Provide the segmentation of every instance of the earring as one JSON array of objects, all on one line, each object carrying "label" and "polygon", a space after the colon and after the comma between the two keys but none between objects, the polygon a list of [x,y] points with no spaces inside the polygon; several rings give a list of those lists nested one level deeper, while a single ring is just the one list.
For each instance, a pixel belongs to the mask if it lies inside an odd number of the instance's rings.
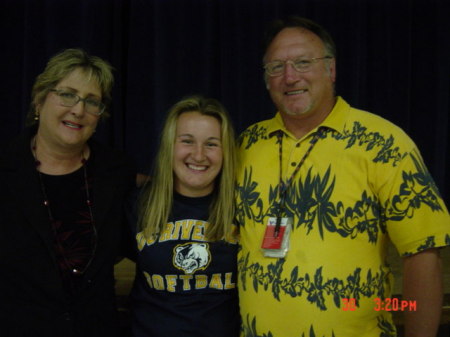
[{"label": "earring", "polygon": [[39,119],[39,112],[40,111],[36,110],[34,118],[35,121],[38,121]]}]

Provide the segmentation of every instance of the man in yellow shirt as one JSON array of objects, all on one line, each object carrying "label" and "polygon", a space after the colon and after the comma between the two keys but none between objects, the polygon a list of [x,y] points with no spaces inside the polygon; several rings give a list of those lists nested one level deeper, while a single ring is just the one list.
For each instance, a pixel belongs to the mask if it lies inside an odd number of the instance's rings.
[{"label": "man in yellow shirt", "polygon": [[[269,34],[264,60],[266,86],[278,111],[275,117],[250,126],[240,137],[241,159],[237,190],[237,214],[241,235],[241,249],[238,256],[240,305],[243,324],[243,336],[300,337],[364,337],[397,336],[390,311],[405,311],[406,336],[435,336],[439,322],[442,305],[442,273],[438,247],[450,246],[450,218],[445,205],[413,141],[398,127],[376,115],[353,108],[333,92],[336,75],[335,47],[332,39],[322,27],[307,19],[294,17],[284,21],[275,22]],[[390,239],[403,258],[403,300],[391,299],[392,275],[386,261],[386,248]]]}]

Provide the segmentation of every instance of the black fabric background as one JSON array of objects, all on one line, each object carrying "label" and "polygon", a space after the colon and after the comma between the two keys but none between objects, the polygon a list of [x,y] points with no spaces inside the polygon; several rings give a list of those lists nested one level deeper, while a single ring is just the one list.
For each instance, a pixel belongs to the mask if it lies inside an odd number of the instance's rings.
[{"label": "black fabric background", "polygon": [[3,108],[0,115],[0,141],[20,133],[28,110],[31,86],[51,56],[65,48],[80,47],[111,62],[115,68],[116,82],[110,119],[98,128],[95,138],[128,152],[136,161],[141,172],[148,172],[154,155],[164,113],[175,102],[187,94],[200,93],[220,99],[230,111],[238,133],[252,122],[271,117],[275,111],[263,84],[261,41],[265,27],[272,19],[290,14],[306,16],[324,25],[333,36],[337,45],[337,94],[342,96],[353,106],[379,114],[402,127],[417,143],[428,166],[448,204],[450,191],[449,115],[450,111],[450,24],[447,0],[133,0],[0,0],[0,40],[2,45],[0,53],[0,101]]}]

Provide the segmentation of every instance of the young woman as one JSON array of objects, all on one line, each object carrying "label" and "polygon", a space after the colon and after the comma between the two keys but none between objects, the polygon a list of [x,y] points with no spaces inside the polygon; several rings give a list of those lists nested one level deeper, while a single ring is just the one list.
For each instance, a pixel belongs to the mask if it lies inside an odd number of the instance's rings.
[{"label": "young woman", "polygon": [[236,256],[237,252],[236,235],[233,225],[234,207],[235,147],[232,125],[223,106],[215,100],[194,96],[182,100],[173,106],[169,112],[163,129],[159,151],[151,180],[144,188],[140,201],[138,228],[136,233],[137,247],[137,272],[132,294],[133,316],[133,333],[135,337],[200,336],[230,337],[238,336],[240,323],[236,283]]}]

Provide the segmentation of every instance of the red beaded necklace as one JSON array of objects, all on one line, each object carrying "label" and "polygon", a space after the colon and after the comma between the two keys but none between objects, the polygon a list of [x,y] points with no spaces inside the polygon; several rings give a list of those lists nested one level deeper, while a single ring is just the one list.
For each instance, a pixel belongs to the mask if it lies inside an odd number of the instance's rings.
[{"label": "red beaded necklace", "polygon": [[64,251],[63,246],[60,240],[58,239],[57,230],[55,226],[55,220],[52,213],[49,200],[47,194],[41,171],[39,169],[41,162],[38,160],[36,152],[36,136],[33,140],[32,152],[35,160],[36,169],[38,173],[40,184],[42,194],[44,199],[42,204],[46,207],[48,215],[50,221],[57,246],[63,258],[66,265],[71,268],[72,274],[78,276],[83,275],[91,263],[94,257],[97,246],[97,234],[96,227],[94,223],[94,219],[92,209],[93,204],[90,197],[86,164],[87,161],[84,157],[84,148],[81,154],[81,161],[84,173],[84,182],[86,194],[86,204],[89,210],[90,222],[92,226],[92,251],[91,256],[84,268],[78,267],[71,267],[66,257],[63,253]]}]

